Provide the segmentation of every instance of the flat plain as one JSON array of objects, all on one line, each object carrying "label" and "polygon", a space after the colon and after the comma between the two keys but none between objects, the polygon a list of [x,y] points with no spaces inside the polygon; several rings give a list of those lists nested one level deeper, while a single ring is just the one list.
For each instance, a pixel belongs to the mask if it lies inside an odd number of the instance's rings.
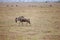
[{"label": "flat plain", "polygon": [[[0,3],[0,40],[60,40],[60,3]],[[30,19],[31,23],[31,27],[28,23],[27,26],[25,22],[23,26],[22,26],[20,22],[20,25],[18,21],[18,23],[15,22],[15,18],[19,16],[23,16]]]}]

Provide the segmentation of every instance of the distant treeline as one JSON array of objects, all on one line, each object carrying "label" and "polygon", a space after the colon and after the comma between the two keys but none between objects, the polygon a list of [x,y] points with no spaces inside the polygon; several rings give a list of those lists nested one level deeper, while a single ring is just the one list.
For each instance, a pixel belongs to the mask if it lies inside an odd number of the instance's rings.
[{"label": "distant treeline", "polygon": [[60,0],[0,0],[0,2],[60,2]]}]

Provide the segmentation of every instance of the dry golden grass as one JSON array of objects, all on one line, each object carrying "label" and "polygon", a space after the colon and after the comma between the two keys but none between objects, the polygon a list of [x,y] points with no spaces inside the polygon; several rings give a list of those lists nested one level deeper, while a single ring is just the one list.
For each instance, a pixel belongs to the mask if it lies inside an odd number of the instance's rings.
[{"label": "dry golden grass", "polygon": [[[30,7],[26,6],[22,7],[23,6],[19,7],[21,6],[17,7],[0,7],[0,40],[60,40],[60,5],[55,3],[55,4],[57,4],[52,7],[49,7],[47,4],[48,7],[45,6],[39,7],[39,5],[36,7]],[[31,19],[31,26],[27,25],[26,27],[25,23],[26,24],[25,22],[24,25],[25,26],[20,25],[17,23],[15,23],[15,18],[19,16],[21,16],[22,15],[26,17]],[[42,2],[42,4],[43,4],[43,3]],[[26,5],[26,4],[25,3],[25,5]],[[52,5],[53,5],[53,4],[52,3]],[[57,6],[56,7],[56,5],[57,5]]]}]

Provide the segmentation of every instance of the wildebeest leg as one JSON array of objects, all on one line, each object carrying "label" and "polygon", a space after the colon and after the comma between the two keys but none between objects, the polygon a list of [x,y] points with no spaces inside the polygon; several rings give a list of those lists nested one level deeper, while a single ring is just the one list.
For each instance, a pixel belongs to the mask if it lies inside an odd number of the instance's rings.
[{"label": "wildebeest leg", "polygon": [[31,26],[31,23],[28,25]]},{"label": "wildebeest leg", "polygon": [[28,25],[31,26],[31,24]]},{"label": "wildebeest leg", "polygon": [[26,23],[26,27],[28,25],[27,21]]},{"label": "wildebeest leg", "polygon": [[31,26],[31,23],[26,22],[26,26]]},{"label": "wildebeest leg", "polygon": [[19,25],[20,27],[20,23],[19,21]]},{"label": "wildebeest leg", "polygon": [[21,22],[22,24],[23,27],[23,22]]}]

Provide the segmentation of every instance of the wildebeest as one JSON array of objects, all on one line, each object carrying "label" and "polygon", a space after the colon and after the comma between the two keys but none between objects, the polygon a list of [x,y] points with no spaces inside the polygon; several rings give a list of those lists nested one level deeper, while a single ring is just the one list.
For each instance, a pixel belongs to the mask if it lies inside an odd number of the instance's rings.
[{"label": "wildebeest", "polygon": [[23,16],[20,16],[16,18],[15,19],[16,24],[18,20],[20,22],[21,22],[23,26],[23,22],[27,22],[27,23],[31,24],[30,21],[30,19],[28,19]]}]

